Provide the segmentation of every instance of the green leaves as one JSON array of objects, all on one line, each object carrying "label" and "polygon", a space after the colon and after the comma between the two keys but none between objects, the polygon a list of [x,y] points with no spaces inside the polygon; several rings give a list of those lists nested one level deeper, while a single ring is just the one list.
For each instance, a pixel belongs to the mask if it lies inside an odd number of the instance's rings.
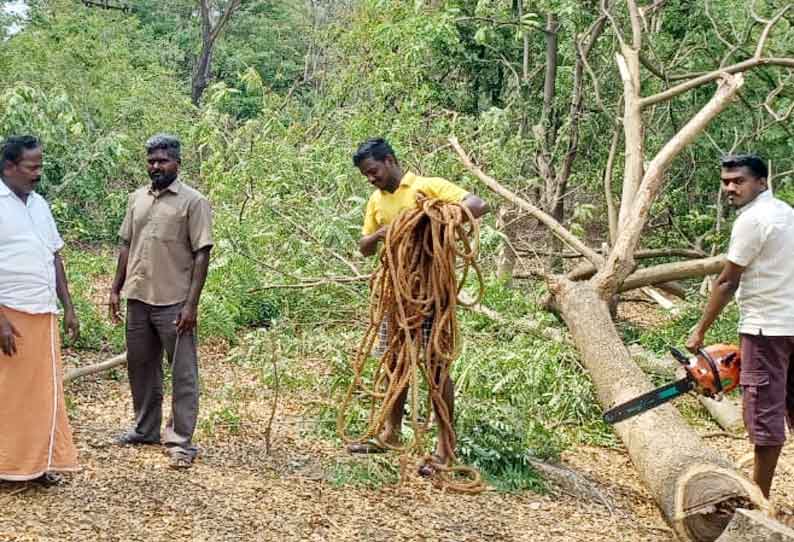
[{"label": "green leaves", "polygon": [[142,147],[146,138],[158,131],[186,132],[191,112],[188,101],[173,74],[160,64],[158,54],[166,45],[156,42],[139,27],[136,18],[77,6],[73,3],[58,0],[38,7],[23,31],[3,45],[6,68],[0,74],[0,134],[31,133],[41,138],[45,148],[44,194],[54,205],[56,216],[65,234],[85,241],[114,240],[126,203],[126,192],[145,178]]}]

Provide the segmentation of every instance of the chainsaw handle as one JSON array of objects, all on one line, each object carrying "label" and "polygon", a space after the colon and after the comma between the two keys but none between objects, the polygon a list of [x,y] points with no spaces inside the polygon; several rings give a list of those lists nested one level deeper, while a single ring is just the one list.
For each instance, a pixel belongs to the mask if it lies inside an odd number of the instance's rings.
[{"label": "chainsaw handle", "polygon": [[670,351],[672,355],[679,363],[685,367],[689,365],[689,358],[683,353],[675,347],[670,347]]},{"label": "chainsaw handle", "polygon": [[722,394],[723,388],[718,368],[713,358],[709,355],[705,349],[701,347],[698,350],[698,354],[702,355],[704,359],[708,362],[714,377],[715,384],[716,390],[716,395]]}]

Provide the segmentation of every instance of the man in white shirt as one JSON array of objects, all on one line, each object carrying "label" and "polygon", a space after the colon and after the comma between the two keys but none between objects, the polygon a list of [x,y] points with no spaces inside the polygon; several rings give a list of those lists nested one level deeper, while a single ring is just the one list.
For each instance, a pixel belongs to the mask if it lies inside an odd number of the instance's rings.
[{"label": "man in white shirt", "polygon": [[12,136],[3,141],[0,151],[0,288],[0,479],[13,481],[34,480],[50,483],[60,478],[53,473],[77,470],[77,455],[66,413],[63,392],[59,334],[57,324],[57,299],[62,300],[65,326],[75,340],[79,334],[79,326],[69,293],[63,264],[59,253],[63,244],[48,205],[34,190],[41,177],[43,155],[39,141],[31,136]]},{"label": "man in white shirt", "polygon": [[744,421],[755,452],[754,480],[768,498],[777,462],[785,439],[785,423],[794,421],[794,210],[786,203],[773,197],[767,186],[767,165],[757,154],[724,156],[721,162],[721,181],[730,205],[736,208],[738,215],[734,223],[725,265],[715,283],[703,315],[687,342],[687,348],[694,352],[703,345],[705,333],[735,293],[740,312],[739,332],[741,340],[742,365],[740,379],[743,395]]}]

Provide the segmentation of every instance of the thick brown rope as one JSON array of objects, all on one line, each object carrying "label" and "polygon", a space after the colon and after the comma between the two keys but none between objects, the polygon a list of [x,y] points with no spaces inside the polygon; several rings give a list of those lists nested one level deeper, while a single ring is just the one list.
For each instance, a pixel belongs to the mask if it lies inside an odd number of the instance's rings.
[{"label": "thick brown rope", "polygon": [[[478,251],[479,227],[469,210],[464,206],[427,198],[419,195],[416,208],[401,213],[389,227],[379,265],[371,279],[370,322],[358,349],[354,364],[354,378],[339,409],[337,424],[339,434],[347,442],[362,442],[373,439],[383,447],[424,456],[423,461],[430,464],[434,472],[433,481],[436,486],[461,492],[476,493],[486,489],[478,470],[462,465],[452,466],[454,456],[445,464],[440,464],[433,456],[424,455],[431,408],[435,407],[437,422],[446,429],[446,449],[454,451],[456,442],[453,421],[442,395],[442,387],[460,347],[456,307],[460,290],[470,270],[475,272],[479,283],[478,302],[483,292],[481,273],[475,261]],[[412,440],[401,447],[379,440],[391,409],[407,385],[410,389]],[[366,431],[354,437],[347,433],[348,410],[354,398],[362,396],[369,398],[370,408]],[[388,321],[389,345],[376,363],[370,355],[383,321]],[[428,401],[422,410],[427,413],[424,424],[419,421],[419,387],[422,374],[428,390]],[[432,317],[430,335],[423,352],[423,323]],[[371,388],[365,385],[363,375],[368,371],[368,362],[374,363]]]}]

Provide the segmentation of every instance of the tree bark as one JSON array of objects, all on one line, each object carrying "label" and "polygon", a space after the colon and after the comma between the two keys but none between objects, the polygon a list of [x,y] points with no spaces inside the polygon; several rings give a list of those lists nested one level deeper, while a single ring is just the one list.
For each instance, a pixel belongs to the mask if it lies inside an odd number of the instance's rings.
[{"label": "tree bark", "polygon": [[794,530],[756,510],[738,509],[728,527],[716,542],[794,542]]},{"label": "tree bark", "polygon": [[724,265],[724,256],[720,255],[715,257],[679,262],[668,263],[641,269],[636,271],[627,277],[619,288],[620,292],[671,281],[700,277],[719,273]]},{"label": "tree bark", "polygon": [[[697,542],[716,540],[726,527],[734,509],[767,507],[767,503],[758,488],[733,468],[728,460],[706,446],[671,405],[664,405],[616,425],[615,430],[625,444],[636,468],[669,524],[682,539]],[[635,397],[651,389],[648,379],[632,361],[611,320],[607,305],[591,282],[573,282],[561,277],[551,286],[555,301],[594,384],[600,404],[606,409]]]},{"label": "tree bark", "polygon": [[230,0],[226,8],[220,15],[214,26],[211,20],[209,0],[198,0],[201,19],[202,47],[192,74],[191,89],[191,98],[194,105],[198,106],[202,95],[209,83],[211,72],[211,61],[215,43],[234,12],[239,8],[241,0]]},{"label": "tree bark", "polygon": [[617,237],[618,223],[618,216],[614,201],[612,194],[612,179],[614,162],[620,138],[620,130],[616,127],[613,133],[613,137],[610,146],[607,162],[604,173],[603,181],[605,196],[605,203],[607,211],[607,215],[609,236],[609,245],[613,245]]},{"label": "tree bark", "polygon": [[643,178],[644,156],[644,126],[642,120],[642,110],[639,102],[640,82],[639,58],[637,51],[624,46],[623,56],[617,55],[617,62],[624,88],[624,126],[625,160],[622,193],[618,219],[618,233],[624,229],[634,202],[636,193]]}]

